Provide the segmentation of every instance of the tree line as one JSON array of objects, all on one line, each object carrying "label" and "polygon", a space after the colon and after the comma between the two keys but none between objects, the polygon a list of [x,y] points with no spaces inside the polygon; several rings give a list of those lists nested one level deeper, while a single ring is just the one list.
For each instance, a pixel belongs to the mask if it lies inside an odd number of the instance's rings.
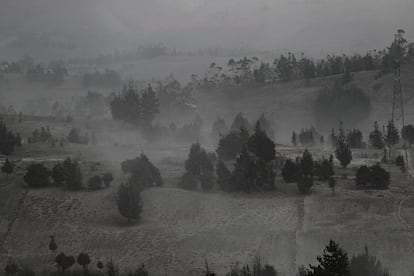
[{"label": "tree line", "polygon": [[[330,240],[323,250],[322,254],[316,257],[316,264],[310,264],[306,267],[302,265],[298,267],[296,276],[390,276],[391,274],[381,261],[369,252],[368,246],[365,246],[364,252],[352,255],[350,258],[347,253],[335,240]],[[76,255],[68,255],[61,251],[53,260],[57,268],[56,272],[43,270],[42,274],[38,274],[28,266],[22,266],[17,263],[15,259],[9,258],[4,268],[7,275],[14,276],[58,275],[85,276],[147,276],[154,275],[142,264],[138,265],[136,269],[121,271],[120,267],[112,258],[105,260],[98,259],[94,260],[87,252],[81,252]],[[262,262],[260,256],[256,256],[250,263],[241,264],[237,263],[232,264],[229,269],[224,275],[229,276],[277,276],[282,275],[274,266]],[[199,276],[215,276],[217,275],[206,260],[203,268],[199,269]],[[48,247],[51,253],[55,255],[59,247],[55,237],[51,235]],[[91,267],[92,260],[95,262],[95,268]],[[168,275],[168,271],[165,271],[165,275]],[[79,268],[76,268],[76,263]]]}]

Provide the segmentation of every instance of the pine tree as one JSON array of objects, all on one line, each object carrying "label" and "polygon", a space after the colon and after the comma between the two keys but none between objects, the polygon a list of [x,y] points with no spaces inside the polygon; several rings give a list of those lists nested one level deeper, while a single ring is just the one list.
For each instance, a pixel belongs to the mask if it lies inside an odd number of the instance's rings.
[{"label": "pine tree", "polygon": [[252,136],[249,138],[248,143],[248,149],[253,153],[260,159],[266,162],[269,162],[275,159],[275,153],[276,155],[275,147],[275,143],[268,137],[266,133],[260,126],[259,120],[256,124],[255,130]]},{"label": "pine tree", "polygon": [[150,126],[153,120],[154,120],[155,114],[159,113],[159,101],[154,92],[150,84],[149,83],[147,91],[142,94],[141,101],[141,119],[143,123],[143,126],[146,127]]},{"label": "pine tree", "polygon": [[377,149],[383,149],[384,147],[384,141],[382,133],[379,129],[378,123],[379,122],[375,121],[374,125],[374,129],[371,133],[370,132],[369,139],[371,146]]},{"label": "pine tree", "polygon": [[388,160],[391,160],[391,150],[399,141],[399,132],[397,128],[394,124],[393,120],[389,120],[387,125],[386,128],[385,137],[384,139],[386,144],[388,148],[388,152],[389,156],[388,155]]},{"label": "pine tree", "polygon": [[299,166],[296,163],[289,159],[287,159],[283,167],[281,172],[283,179],[286,183],[293,183],[298,181],[301,175]]},{"label": "pine tree", "polygon": [[341,121],[338,135],[336,139],[336,146],[335,153],[336,157],[340,162],[343,168],[347,168],[345,167],[351,162],[352,158],[352,153],[350,149],[342,126],[342,122]]},{"label": "pine tree", "polygon": [[128,182],[126,182],[119,186],[118,192],[118,196],[117,201],[118,209],[121,215],[128,219],[128,223],[130,223],[132,219],[139,219],[143,208],[143,202],[140,195],[140,192],[136,186],[132,185]]},{"label": "pine tree", "polygon": [[318,256],[317,259],[319,264],[315,266],[310,265],[310,269],[307,270],[307,276],[350,276],[349,260],[346,252],[341,248],[339,246],[336,242],[330,240],[329,244],[325,248],[322,256]]}]

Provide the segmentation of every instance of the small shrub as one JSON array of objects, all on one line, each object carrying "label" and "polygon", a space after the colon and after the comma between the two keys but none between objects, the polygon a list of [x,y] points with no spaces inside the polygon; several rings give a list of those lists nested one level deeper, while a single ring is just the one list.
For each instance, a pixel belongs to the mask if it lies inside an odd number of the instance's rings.
[{"label": "small shrub", "polygon": [[42,164],[31,164],[28,168],[27,172],[24,176],[24,180],[28,185],[29,187],[34,188],[40,188],[50,186],[50,171]]},{"label": "small shrub", "polygon": [[371,173],[368,167],[364,165],[362,165],[357,171],[355,181],[358,186],[366,186],[370,181]]},{"label": "small shrub", "polygon": [[389,185],[390,181],[390,174],[378,164],[376,164],[370,168],[371,172],[371,183],[375,188],[380,189],[387,189]]},{"label": "small shrub", "polygon": [[356,174],[356,178],[355,180],[357,185],[363,187],[371,187],[377,189],[384,189],[388,188],[390,181],[390,174],[377,163],[377,164],[372,166],[368,168],[367,166],[363,165],[359,168]]}]

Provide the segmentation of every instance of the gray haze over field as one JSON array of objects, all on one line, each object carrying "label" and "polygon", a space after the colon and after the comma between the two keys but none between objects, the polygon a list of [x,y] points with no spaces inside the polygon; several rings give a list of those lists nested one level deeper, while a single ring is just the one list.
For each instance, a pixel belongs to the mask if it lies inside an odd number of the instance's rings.
[{"label": "gray haze over field", "polygon": [[[170,48],[195,51],[199,48],[215,47],[281,51],[288,49],[294,51],[303,51],[314,56],[324,55],[329,53],[358,52],[376,48],[382,48],[389,44],[391,35],[398,28],[407,29],[414,24],[412,13],[414,9],[414,1],[410,0],[259,0],[252,1],[244,0],[68,0],[1,0],[0,13],[0,54],[16,54],[33,53],[26,44],[20,49],[9,45],[18,38],[24,38],[28,41],[33,40],[33,36],[42,36],[53,40],[73,43],[77,47],[69,55],[85,55],[111,52],[116,48],[120,50],[135,49],[139,45],[162,42]],[[408,40],[413,38],[407,33]]]}]

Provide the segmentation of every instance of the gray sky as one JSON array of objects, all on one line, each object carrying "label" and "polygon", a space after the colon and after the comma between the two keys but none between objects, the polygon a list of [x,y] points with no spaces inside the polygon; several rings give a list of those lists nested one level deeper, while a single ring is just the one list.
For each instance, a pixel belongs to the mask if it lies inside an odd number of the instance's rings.
[{"label": "gray sky", "polygon": [[267,50],[282,50],[287,48],[296,51],[303,51],[313,54],[336,52],[351,52],[383,47],[389,43],[395,30],[399,28],[407,29],[407,39],[412,37],[409,27],[414,26],[414,18],[412,14],[414,7],[414,1],[410,0],[225,0],[47,0],[0,0],[0,43],[11,39],[20,33],[47,33],[60,38],[73,39],[78,44],[96,45],[98,51],[103,51],[116,47],[121,48],[132,48],[140,44],[163,42],[168,46],[183,49],[193,49],[211,47],[237,48],[242,47]]}]

